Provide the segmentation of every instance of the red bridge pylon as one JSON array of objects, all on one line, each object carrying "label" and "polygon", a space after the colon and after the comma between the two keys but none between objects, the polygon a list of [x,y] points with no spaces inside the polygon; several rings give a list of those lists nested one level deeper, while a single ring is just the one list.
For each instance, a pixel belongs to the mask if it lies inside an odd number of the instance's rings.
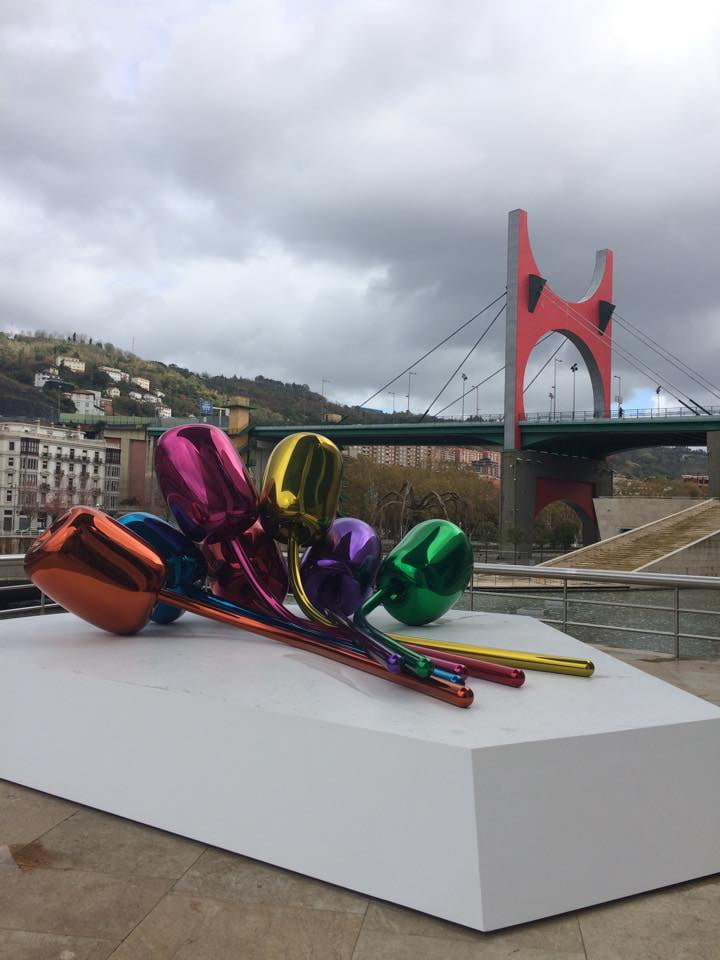
[{"label": "red bridge pylon", "polygon": [[599,537],[594,497],[612,495],[612,472],[605,461],[538,450],[521,450],[520,425],[525,417],[524,382],[528,360],[537,342],[549,332],[561,333],[576,345],[588,370],[592,384],[595,416],[609,416],[612,379],[612,252],[603,249],[596,254],[595,271],[587,294],[577,302],[567,301],[555,293],[540,272],[532,252],[527,227],[527,212],[516,209],[509,214],[507,291],[505,410],[504,451],[502,457],[501,523],[504,530],[515,528],[525,532],[527,544],[531,543],[535,516],[548,504],[560,501],[574,509],[581,521],[583,544],[591,543]]},{"label": "red bridge pylon", "polygon": [[504,447],[509,450],[520,448],[519,424],[524,418],[524,381],[527,364],[534,347],[543,336],[552,332],[561,333],[576,345],[587,367],[592,382],[595,416],[609,416],[611,396],[612,315],[614,308],[612,301],[613,252],[606,249],[597,252],[594,272],[590,286],[584,297],[576,302],[567,301],[555,293],[540,272],[532,251],[528,232],[526,211],[519,209],[509,212],[507,280],[505,395],[504,412],[505,432]]}]

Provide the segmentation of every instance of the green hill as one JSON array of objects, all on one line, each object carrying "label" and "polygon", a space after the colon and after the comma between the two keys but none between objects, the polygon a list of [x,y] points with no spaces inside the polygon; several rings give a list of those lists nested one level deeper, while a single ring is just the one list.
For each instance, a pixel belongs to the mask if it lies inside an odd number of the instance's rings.
[{"label": "green hill", "polygon": [[705,450],[686,447],[659,447],[635,450],[616,454],[609,458],[612,469],[617,473],[644,479],[661,476],[679,479],[684,475],[708,474],[708,458]]},{"label": "green hill", "polygon": [[217,406],[223,406],[234,396],[248,396],[254,405],[252,421],[257,425],[285,422],[302,423],[320,423],[325,412],[351,418],[353,422],[373,422],[388,419],[402,419],[403,413],[393,416],[330,402],[304,384],[286,383],[259,375],[251,377],[238,374],[231,377],[194,372],[175,365],[145,359],[116,347],[111,343],[94,341],[86,336],[74,334],[66,338],[39,333],[14,336],[0,333],[0,416],[16,416],[50,418],[56,416],[58,409],[72,411],[73,406],[66,398],[34,387],[34,374],[46,367],[55,366],[58,355],[77,358],[85,362],[85,373],[74,373],[64,366],[61,373],[62,379],[82,388],[103,390],[109,386],[118,386],[122,395],[113,401],[114,413],[143,416],[154,415],[154,408],[129,397],[128,393],[139,389],[130,383],[114,383],[98,368],[102,366],[116,367],[132,376],[147,377],[153,392],[161,391],[164,395],[163,402],[172,408],[174,416],[198,415],[200,400],[210,400]]},{"label": "green hill", "polygon": [[[155,407],[139,403],[127,395],[138,387],[128,383],[115,384],[98,367],[103,366],[117,367],[132,376],[143,376],[150,380],[152,390],[164,392],[164,402],[171,407],[175,416],[198,415],[200,400],[210,400],[217,406],[223,406],[234,396],[248,396],[254,405],[252,420],[253,424],[292,423],[320,424],[324,413],[335,413],[354,422],[400,421],[408,415],[401,413],[391,415],[330,402],[304,384],[286,383],[259,375],[252,377],[239,374],[230,377],[196,372],[174,365],[145,359],[106,342],[94,342],[86,336],[74,334],[66,338],[40,333],[11,336],[0,333],[0,416],[54,419],[59,411],[73,411],[73,404],[60,394],[33,387],[35,373],[54,364],[58,355],[80,358],[86,365],[85,373],[74,373],[63,366],[62,379],[81,387],[101,390],[111,385],[121,389],[121,396],[113,400],[114,413],[143,416],[155,415]],[[609,463],[617,473],[636,478],[669,477],[679,479],[682,474],[707,474],[707,456],[704,450],[688,448],[659,448],[633,451],[612,456]]]}]

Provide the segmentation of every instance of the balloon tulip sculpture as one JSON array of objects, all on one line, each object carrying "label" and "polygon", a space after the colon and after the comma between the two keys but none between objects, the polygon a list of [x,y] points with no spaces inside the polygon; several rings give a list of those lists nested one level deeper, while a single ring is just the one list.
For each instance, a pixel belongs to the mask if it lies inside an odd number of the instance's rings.
[{"label": "balloon tulip sculpture", "polygon": [[[421,522],[382,560],[380,539],[368,524],[354,518],[337,518],[342,462],[337,446],[315,433],[297,433],[282,440],[269,459],[260,495],[226,434],[207,424],[189,424],[167,431],[158,441],[155,464],[158,483],[179,529],[152,514],[136,512],[115,521],[92,507],[73,507],[35,541],[24,560],[29,577],[41,590],[65,608],[101,628],[117,634],[136,633],[150,621],[167,626],[187,611],[289,644],[462,708],[471,705],[474,693],[465,685],[468,675],[512,686],[523,685],[525,668],[588,676],[593,672],[592,662],[383,633],[367,617],[380,605],[404,624],[417,627],[435,621],[449,610],[465,590],[473,569],[472,551],[465,533],[446,519]],[[289,585],[304,617],[285,607]],[[277,544],[287,547],[287,568]]]}]

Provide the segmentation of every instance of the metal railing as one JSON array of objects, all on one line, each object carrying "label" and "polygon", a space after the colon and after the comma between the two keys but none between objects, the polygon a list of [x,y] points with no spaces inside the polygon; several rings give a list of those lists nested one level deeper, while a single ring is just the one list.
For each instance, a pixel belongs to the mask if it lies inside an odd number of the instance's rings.
[{"label": "metal railing", "polygon": [[[720,416],[720,406],[705,406],[701,409],[693,410],[683,407],[656,407],[634,408],[622,406],[622,413],[617,407],[611,411],[609,415],[599,414],[592,410],[556,411],[526,412],[520,419],[520,423],[543,423],[577,421],[652,419],[664,419],[711,416]],[[503,422],[505,416],[501,413],[483,413],[469,413],[464,417],[453,416],[438,418],[438,422],[453,421],[451,422],[484,423]]]},{"label": "metal railing", "polygon": [[[712,635],[683,631],[680,617],[688,614],[720,618],[720,610],[683,607],[681,603],[681,591],[698,589],[720,591],[720,577],[646,573],[572,568],[554,568],[492,563],[476,563],[468,592],[470,610],[477,610],[477,597],[485,596],[541,601],[548,601],[548,596],[506,588],[503,592],[475,582],[478,575],[506,580],[517,579],[549,582],[549,590],[560,590],[560,597],[551,600],[562,603],[562,613],[559,618],[539,617],[542,622],[558,627],[565,633],[570,628],[584,628],[630,634],[669,638],[673,641],[674,657],[680,659],[682,639],[720,643],[720,633]],[[630,609],[667,613],[671,615],[672,629],[665,629],[592,622],[571,619],[568,613],[569,606],[582,604],[603,608]],[[577,595],[577,590],[568,590],[570,581],[590,588],[599,586],[671,591],[672,601],[671,605],[662,605],[592,598]],[[40,593],[38,603],[0,610],[0,619],[63,611],[59,605]],[[11,593],[26,593],[33,600],[38,589],[31,583],[0,586],[0,602]],[[0,576],[3,568],[22,561],[22,555],[0,557]]]},{"label": "metal railing", "polygon": [[39,601],[31,604],[6,608],[0,608],[0,619],[5,619],[57,612],[62,612],[63,608],[49,598],[30,582],[26,584],[6,585],[0,586],[0,604],[10,595],[14,598],[20,595],[27,595],[30,600],[36,599],[36,596],[39,592]]},{"label": "metal railing", "polygon": [[[489,577],[550,581],[550,587],[561,590],[562,615],[560,619],[540,617],[541,622],[560,627],[564,633],[571,627],[672,638],[675,659],[680,659],[681,639],[720,643],[720,634],[710,635],[685,632],[681,628],[681,616],[688,614],[715,617],[720,617],[720,610],[700,609],[681,606],[681,591],[688,589],[720,590],[720,577],[667,574],[572,568],[541,568],[536,566],[484,563],[474,563],[474,572],[468,592],[470,610],[476,609],[477,595],[507,598],[511,594],[507,588],[501,592],[476,583],[477,574]],[[672,615],[672,630],[573,620],[568,617],[568,606],[572,604],[666,612]],[[572,580],[590,588],[597,586],[631,588],[671,591],[673,602],[669,605],[648,604],[597,599],[578,596],[576,590],[568,591],[568,584]],[[549,597],[531,593],[521,593],[513,587],[511,595],[514,599],[546,601]]]},{"label": "metal railing", "polygon": [[704,406],[703,409],[693,410],[683,407],[661,407],[633,408],[622,406],[621,409],[615,408],[608,417],[588,410],[562,411],[550,411],[535,413],[526,413],[522,422],[545,422],[568,421],[634,419],[664,419],[711,416],[720,416],[720,406]]}]

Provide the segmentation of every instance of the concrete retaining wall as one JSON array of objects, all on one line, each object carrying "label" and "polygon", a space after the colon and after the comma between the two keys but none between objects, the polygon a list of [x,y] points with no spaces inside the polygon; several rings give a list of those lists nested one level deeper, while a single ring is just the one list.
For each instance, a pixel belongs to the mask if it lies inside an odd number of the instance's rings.
[{"label": "concrete retaining wall", "polygon": [[640,572],[665,573],[710,576],[720,576],[720,533],[715,533],[676,551],[642,568]]},{"label": "concrete retaining wall", "polygon": [[601,541],[671,515],[701,502],[700,498],[684,497],[653,498],[649,497],[596,497],[594,502]]}]

